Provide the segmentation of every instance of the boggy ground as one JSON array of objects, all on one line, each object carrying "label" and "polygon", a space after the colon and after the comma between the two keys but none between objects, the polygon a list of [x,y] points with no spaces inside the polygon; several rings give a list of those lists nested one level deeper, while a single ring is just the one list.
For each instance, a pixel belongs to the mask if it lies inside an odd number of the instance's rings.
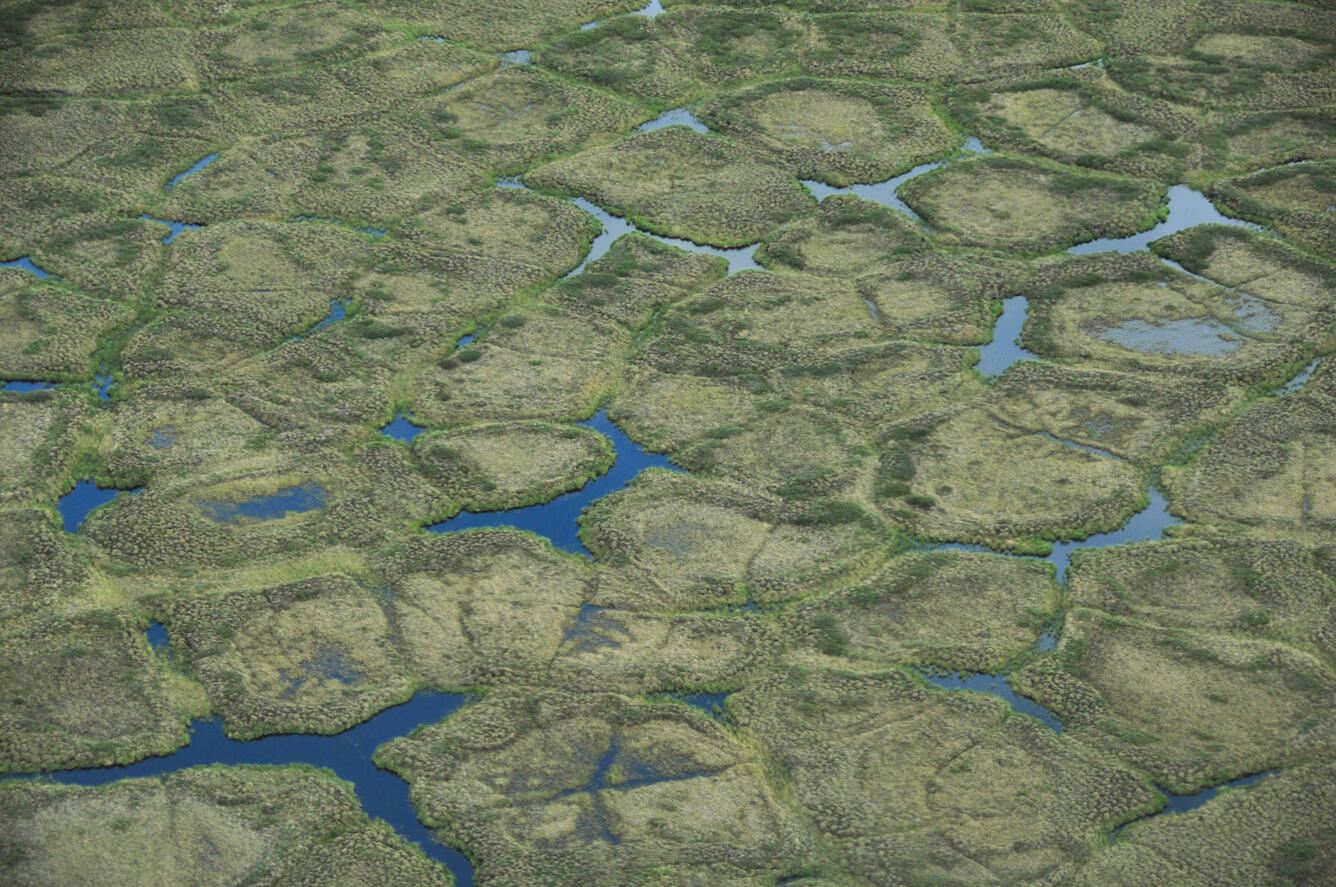
[{"label": "boggy ground", "polygon": [[[22,774],[137,760],[181,747],[191,719],[217,714],[228,737],[339,732],[429,688],[468,692],[469,703],[441,722],[382,747],[376,760],[406,778],[422,822],[473,861],[479,885],[691,884],[699,887],[1182,884],[1311,885],[1330,883],[1336,719],[1336,378],[1333,292],[1336,18],[1320,4],[1211,0],[831,0],[643,5],[637,0],[232,3],[8,3],[0,21],[0,561],[0,772]],[[25,780],[0,782],[0,881],[22,884],[141,883],[449,883],[450,875],[364,811],[335,778],[300,768],[218,766],[90,789]],[[514,528],[425,532],[454,514],[544,503],[633,456],[582,422],[601,409],[635,442],[684,470],[650,469],[565,522],[591,557]],[[1126,253],[1066,254],[1077,241],[1131,235],[1161,221],[1168,186],[1189,185],[1259,229],[1196,225]],[[1054,543],[1114,529],[1145,506],[1153,485],[1180,522],[1158,540],[1072,554],[1069,576],[1036,558]],[[981,693],[929,685],[942,670],[999,675],[1055,717],[1042,724]],[[56,503],[82,480],[129,490],[67,532]],[[1017,344],[995,329],[1004,298],[1029,300],[1014,363],[994,377],[974,368]],[[1270,775],[1170,817],[1158,789],[1186,793],[1265,771]],[[424,430],[407,442],[380,433],[400,413]],[[615,243],[589,208],[619,215]],[[669,110],[682,125],[635,131]],[[157,620],[170,642],[157,650],[144,632]],[[895,196],[883,181],[916,170]]]}]

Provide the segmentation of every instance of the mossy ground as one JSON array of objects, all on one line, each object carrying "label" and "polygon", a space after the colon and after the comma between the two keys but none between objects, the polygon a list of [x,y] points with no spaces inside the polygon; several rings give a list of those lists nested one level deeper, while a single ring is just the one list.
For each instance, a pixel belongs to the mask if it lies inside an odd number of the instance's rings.
[{"label": "mossy ground", "polygon": [[[407,778],[420,817],[494,885],[684,884],[692,887],[1185,884],[1314,885],[1331,881],[1336,489],[1334,24],[1321,4],[1206,0],[830,0],[670,4],[659,16],[630,15],[642,2],[10,3],[0,17],[0,261],[26,257],[51,276],[0,268],[0,378],[48,381],[52,390],[0,393],[0,771],[27,772],[139,759],[180,747],[190,718],[220,714],[231,737],[344,730],[424,688],[469,690],[475,701],[440,723],[383,747],[377,760]],[[90,789],[17,781],[0,785],[0,880],[22,884],[142,883],[443,884],[448,879],[326,775],[298,768],[210,768]],[[577,423],[602,409],[635,441],[686,471],[647,471],[579,518],[588,559],[514,528],[425,533],[452,514],[541,503],[608,470],[611,441]],[[1168,539],[1073,555],[1069,582],[1033,558],[928,548],[969,541],[1021,554],[1117,527],[1144,506],[1153,482],[1181,521]],[[1167,186],[1187,183],[1268,231],[1195,226],[1129,254],[1062,254],[1073,242],[1144,231],[1160,219]],[[1065,724],[1060,734],[982,694],[930,688],[914,668],[1000,672]],[[1005,298],[1028,297],[1023,359],[995,378],[974,370]],[[799,180],[869,184],[940,159],[899,193],[920,217],[846,193],[817,202]],[[1186,792],[1273,767],[1278,772],[1186,815],[1131,823],[1162,806],[1152,785]],[[142,491],[104,506],[67,534],[55,505],[79,480]],[[571,198],[582,197],[639,226],[580,270],[600,225]],[[752,270],[663,237],[725,247],[758,244]],[[684,106],[712,131],[637,126]],[[409,443],[379,433],[400,412],[425,429]],[[153,619],[167,626],[169,649],[153,651],[143,633]],[[727,693],[709,714],[681,701]],[[155,219],[200,225],[174,237]],[[993,153],[955,153],[972,136]],[[1306,385],[1281,387],[1317,359]]]}]

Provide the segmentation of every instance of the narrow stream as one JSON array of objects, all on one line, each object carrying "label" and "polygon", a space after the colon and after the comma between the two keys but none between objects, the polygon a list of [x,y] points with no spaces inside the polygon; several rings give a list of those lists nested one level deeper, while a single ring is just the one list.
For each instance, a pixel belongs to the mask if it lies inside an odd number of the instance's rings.
[{"label": "narrow stream", "polygon": [[216,152],[204,157],[187,170],[174,176],[164,187],[165,190],[170,190],[186,178],[199,172],[215,161],[221,155]]},{"label": "narrow stream", "polygon": [[172,243],[177,236],[183,232],[189,230],[198,230],[204,228],[205,225],[160,219],[141,214],[140,219],[167,226],[170,230],[168,236],[162,240],[163,245]]},{"label": "narrow stream", "polygon": [[1039,359],[1039,356],[1025,349],[1021,343],[1022,328],[1028,316],[1028,300],[1023,295],[1002,299],[1002,312],[995,322],[992,341],[980,347],[980,359],[975,366],[982,375],[992,378],[1000,377],[1012,364],[1025,359]]},{"label": "narrow stream", "polygon": [[878,203],[905,215],[921,227],[926,229],[926,224],[920,216],[901,200],[897,192],[903,184],[926,173],[958,160],[991,153],[977,138],[969,137],[954,155],[944,160],[921,164],[898,176],[876,183],[836,187],[814,180],[800,180],[819,202],[834,194],[853,194],[863,199]]},{"label": "narrow stream", "polygon": [[1109,835],[1110,843],[1116,843],[1124,829],[1130,826],[1138,825],[1162,816],[1182,814],[1197,809],[1213,798],[1223,789],[1236,789],[1256,783],[1273,774],[1275,770],[1271,770],[1242,777],[1208,788],[1191,795],[1177,795],[1156,786],[1167,801],[1167,806],[1116,828]]},{"label": "narrow stream", "polygon": [[429,532],[445,533],[474,528],[515,527],[548,538],[556,548],[590,557],[592,555],[580,540],[578,520],[584,509],[594,501],[627,485],[645,468],[656,467],[677,471],[682,470],[671,464],[667,456],[649,453],[633,442],[600,410],[592,419],[579,423],[583,427],[593,428],[611,439],[615,448],[614,463],[607,472],[576,490],[559,495],[545,503],[520,508],[478,512],[464,511],[449,519],[426,527]]},{"label": "narrow stream", "polygon": [[0,268],[18,268],[30,272],[40,279],[55,276],[48,272],[33,263],[29,256],[23,256],[16,259],[4,262],[0,262]]},{"label": "narrow stream", "polygon": [[1121,254],[1146,249],[1151,242],[1197,225],[1212,224],[1244,228],[1256,231],[1265,231],[1261,226],[1223,215],[1204,195],[1186,185],[1172,185],[1168,190],[1168,213],[1165,219],[1146,231],[1123,238],[1101,238],[1072,246],[1066,251],[1071,254],[1086,254],[1113,251]]},{"label": "narrow stream", "polygon": [[[604,255],[621,236],[634,232],[651,238],[659,242],[692,252],[724,258],[728,263],[728,275],[751,269],[761,269],[754,256],[761,242],[735,248],[723,248],[699,244],[686,239],[656,234],[639,228],[627,219],[613,214],[582,197],[576,197],[568,200],[599,221],[602,227],[582,261],[561,279],[567,279],[575,276],[584,270],[587,265]],[[520,181],[519,177],[506,177],[497,180],[496,186],[501,188],[531,190]]]}]

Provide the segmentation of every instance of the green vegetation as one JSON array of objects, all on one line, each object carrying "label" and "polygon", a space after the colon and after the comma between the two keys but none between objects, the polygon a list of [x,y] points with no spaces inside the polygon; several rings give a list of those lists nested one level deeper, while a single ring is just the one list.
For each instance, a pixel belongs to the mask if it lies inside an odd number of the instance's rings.
[{"label": "green vegetation", "polygon": [[[340,733],[428,689],[468,692],[470,705],[361,755],[395,773],[421,822],[493,887],[844,887],[962,885],[1314,887],[1336,881],[1336,239],[1336,22],[1319,0],[673,0],[653,17],[640,0],[310,0],[282,3],[9,2],[0,26],[0,563],[0,774],[18,775],[136,761],[180,749],[193,719],[218,716],[228,738]],[[449,885],[450,874],[365,811],[348,784],[305,766],[210,766],[87,789],[49,779],[0,781],[0,883]],[[602,411],[644,450],[672,460],[608,492],[560,500],[564,550],[507,515],[623,473],[635,456],[582,422]],[[1184,184],[1255,227],[1177,224],[1147,249],[1071,255],[1072,244],[1145,232],[1169,216],[1166,189]],[[128,490],[66,532],[63,497],[81,481]],[[1159,816],[1165,797],[1265,773],[1183,815]],[[1018,695],[944,689],[945,673]],[[433,527],[465,512],[491,528]],[[1142,511],[1153,494],[1179,523]],[[144,636],[154,621],[167,628],[165,650]],[[666,112],[687,123],[635,131]],[[400,414],[420,432],[381,433]]]}]

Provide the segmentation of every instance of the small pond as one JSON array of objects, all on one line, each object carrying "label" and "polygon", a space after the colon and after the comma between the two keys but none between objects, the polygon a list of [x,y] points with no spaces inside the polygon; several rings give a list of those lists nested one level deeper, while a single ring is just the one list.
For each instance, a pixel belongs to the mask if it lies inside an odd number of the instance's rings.
[{"label": "small pond", "polygon": [[393,420],[382,427],[381,432],[384,436],[409,443],[425,430],[423,426],[416,425],[400,411],[395,416]]},{"label": "small pond", "polygon": [[133,494],[139,492],[141,488],[127,490],[99,487],[92,479],[85,479],[78,482],[72,490],[61,497],[57,503],[57,510],[62,516],[65,532],[76,533],[89,514],[97,508],[110,502],[122,494]]}]

